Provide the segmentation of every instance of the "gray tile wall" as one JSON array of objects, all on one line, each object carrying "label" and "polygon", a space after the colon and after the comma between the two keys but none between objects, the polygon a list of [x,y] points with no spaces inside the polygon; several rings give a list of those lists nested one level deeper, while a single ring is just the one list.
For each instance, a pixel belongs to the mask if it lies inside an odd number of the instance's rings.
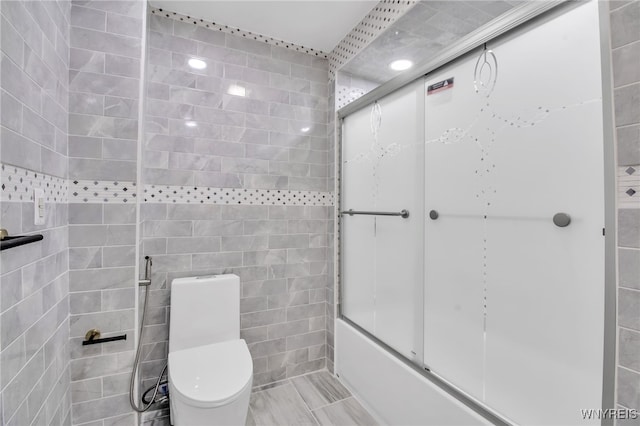
[{"label": "gray tile wall", "polygon": [[[69,204],[70,365],[73,424],[109,425],[114,424],[134,424],[135,416],[128,403],[128,385],[134,357],[135,313],[135,294],[136,202],[111,201],[100,204]],[[74,0],[71,10],[69,85],[69,179],[105,181],[135,181],[137,172],[138,116],[143,33],[143,19],[147,3],[140,0],[97,1]],[[81,346],[85,333],[92,328],[100,329],[103,337],[127,333],[127,340],[90,346]]]},{"label": "gray tile wall", "polygon": [[[640,410],[640,309],[640,209],[620,208],[618,212],[619,252],[618,314],[619,330],[617,384],[617,404],[622,408]],[[610,14],[614,84],[615,115],[617,135],[618,166],[631,166],[640,171],[640,66],[640,1],[635,0],[628,2],[610,2]],[[632,424],[640,425],[640,419],[636,419]]]},{"label": "gray tile wall", "polygon": [[[32,203],[3,202],[0,208],[0,227],[8,229],[12,235],[27,233],[42,233],[43,241],[0,252],[0,424],[11,425],[48,424],[58,425],[70,423],[70,403],[68,339],[68,278],[67,209],[65,204],[46,203],[46,225],[34,226]],[[63,178],[67,178],[67,116],[70,3],[66,1],[35,2],[29,1],[1,1],[0,5],[1,55],[0,88],[0,136],[1,140],[0,157],[5,168],[12,165]]]},{"label": "gray tile wall", "polygon": [[[233,35],[207,29],[190,23],[177,21],[153,14],[150,18],[150,31],[148,58],[148,94],[146,108],[147,117],[143,180],[145,184],[184,185],[238,188],[326,191],[328,187],[327,94],[327,60]],[[191,57],[202,58],[207,64],[206,70],[196,71],[187,64]],[[240,90],[245,96],[233,95]]]},{"label": "gray tile wall", "polygon": [[247,341],[254,360],[254,386],[264,384],[323,368],[325,364],[325,298],[327,278],[327,232],[332,207],[282,206],[253,206],[145,204],[143,208],[143,254],[153,256],[153,287],[151,288],[144,340],[143,377],[150,386],[166,361],[170,307],[170,282],[177,277],[227,272],[239,275],[241,282],[241,336]]},{"label": "gray tile wall", "polygon": [[[151,14],[147,77],[148,86],[143,169],[143,184],[324,191],[333,189],[330,173],[333,157],[327,138],[328,83],[327,60]],[[227,272],[239,274],[241,280],[241,336],[247,341],[254,360],[254,385],[261,385],[322,368],[326,365],[326,334],[327,290],[332,272],[331,234],[333,209],[329,207],[291,206],[143,204],[143,255],[153,255],[154,281],[150,297],[149,324],[146,328],[143,373],[149,386],[166,361],[171,280],[176,277]],[[206,69],[198,72],[187,65],[190,57],[200,58],[208,64]],[[233,95],[240,86],[246,96]]]},{"label": "gray tile wall", "polygon": [[[122,421],[126,424],[133,424],[134,418],[128,403],[128,385],[134,357],[135,309],[134,265],[135,261],[135,204],[69,204],[69,249],[70,357],[71,387],[73,406],[73,425],[93,421],[101,422]],[[100,329],[103,338],[127,333],[127,340],[82,347],[85,333],[92,328]]]},{"label": "gray tile wall", "polygon": [[33,225],[33,203],[2,202],[0,220],[16,235],[23,233],[40,233],[45,237],[42,241],[0,252],[2,271],[0,278],[1,310],[0,323],[0,339],[2,350],[0,354],[0,383],[2,402],[2,424],[19,426],[33,424],[70,424],[69,325],[69,288],[67,234],[67,206],[63,204],[46,204],[46,224],[42,226]]},{"label": "gray tile wall", "polygon": [[0,152],[3,163],[15,165],[28,169],[60,177],[67,178],[67,123],[68,85],[66,76],[69,59],[69,2],[58,1],[44,2],[20,1],[2,1],[1,9],[2,15],[1,29],[2,49],[1,72],[2,147]]},{"label": "gray tile wall", "polygon": [[140,73],[142,30],[142,12],[145,4],[141,1],[79,1],[74,1],[71,13],[72,21],[70,41],[71,53],[69,76],[69,178],[75,179],[136,181],[136,164],[138,123],[137,119]]}]

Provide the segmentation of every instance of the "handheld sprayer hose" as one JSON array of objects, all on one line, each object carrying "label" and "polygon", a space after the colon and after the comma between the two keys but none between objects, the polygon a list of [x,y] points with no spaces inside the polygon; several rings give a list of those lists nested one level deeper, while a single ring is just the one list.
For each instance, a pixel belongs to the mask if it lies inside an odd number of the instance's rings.
[{"label": "handheld sprayer hose", "polygon": [[[140,413],[147,411],[153,404],[158,393],[158,390],[162,380],[162,378],[167,369],[167,365],[164,366],[157,380],[152,398],[148,404],[142,403],[143,407],[138,407],[134,397],[135,385],[135,381],[140,361],[142,343],[145,317],[148,304],[149,294],[149,288],[150,284],[147,284],[145,288],[145,297],[141,319],[139,336],[133,368],[130,381],[129,396],[130,404],[133,410]],[[151,271],[152,259],[148,256],[146,256],[145,275],[146,280],[151,280]]]}]

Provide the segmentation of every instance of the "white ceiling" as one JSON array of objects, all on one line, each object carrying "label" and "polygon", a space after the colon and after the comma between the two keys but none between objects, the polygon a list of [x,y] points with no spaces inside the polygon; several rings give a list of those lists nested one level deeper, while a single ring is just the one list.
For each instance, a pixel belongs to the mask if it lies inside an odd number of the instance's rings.
[{"label": "white ceiling", "polygon": [[248,31],[326,52],[330,52],[362,19],[379,2],[376,0],[297,0],[293,1],[251,0],[220,1],[216,0],[150,0],[152,6]]}]

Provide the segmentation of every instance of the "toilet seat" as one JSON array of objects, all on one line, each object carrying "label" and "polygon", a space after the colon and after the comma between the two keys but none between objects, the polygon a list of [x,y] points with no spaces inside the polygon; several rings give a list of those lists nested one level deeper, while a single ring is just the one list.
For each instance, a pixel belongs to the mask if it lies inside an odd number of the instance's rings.
[{"label": "toilet seat", "polygon": [[171,352],[168,359],[169,381],[172,385],[173,391],[179,393],[171,396],[181,398],[189,405],[199,407],[214,407],[227,404],[243,393],[247,386],[251,386],[253,370],[252,359],[245,341],[238,339]]}]

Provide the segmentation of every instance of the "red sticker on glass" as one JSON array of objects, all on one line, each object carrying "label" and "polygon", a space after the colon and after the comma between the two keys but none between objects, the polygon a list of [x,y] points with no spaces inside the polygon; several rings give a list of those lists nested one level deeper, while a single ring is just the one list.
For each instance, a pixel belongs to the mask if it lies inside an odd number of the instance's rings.
[{"label": "red sticker on glass", "polygon": [[447,79],[433,84],[428,86],[427,91],[427,95],[431,95],[445,90],[453,88],[454,84],[454,78],[452,77]]}]

